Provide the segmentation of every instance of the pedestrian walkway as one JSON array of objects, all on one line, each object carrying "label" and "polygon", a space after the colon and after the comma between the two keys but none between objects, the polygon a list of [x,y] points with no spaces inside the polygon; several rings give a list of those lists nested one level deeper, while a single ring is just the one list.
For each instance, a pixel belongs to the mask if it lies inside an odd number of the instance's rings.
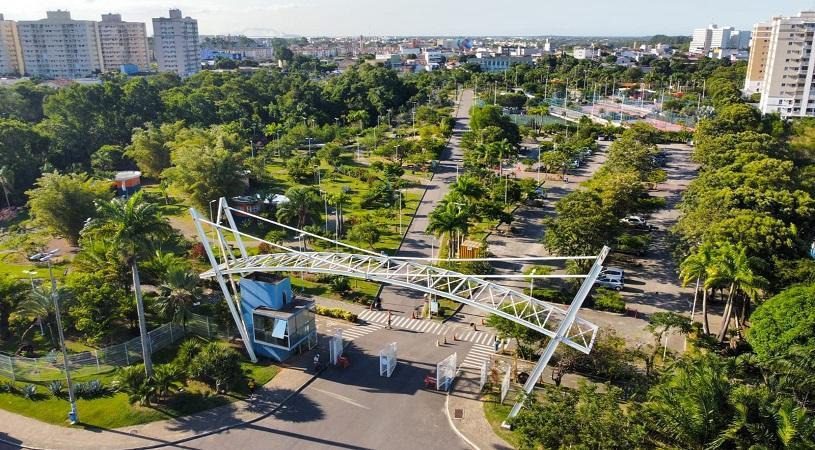
[{"label": "pedestrian walkway", "polygon": [[376,323],[368,323],[364,325],[360,325],[348,328],[342,330],[342,335],[344,340],[351,341],[355,339],[360,338],[366,335],[384,328],[384,325]]},{"label": "pedestrian walkway", "polygon": [[466,370],[469,369],[473,369],[480,372],[484,361],[489,361],[494,353],[494,346],[481,344],[474,344],[460,365],[460,369]]},{"label": "pedestrian walkway", "polygon": [[[454,332],[456,339],[469,342],[476,344],[488,344],[494,341],[494,336],[490,333],[479,331],[458,331],[460,327],[456,327],[426,319],[416,319],[400,316],[391,315],[391,327],[404,329],[421,333],[429,333],[441,336],[451,336]],[[388,313],[384,311],[377,311],[367,310],[362,312],[358,316],[359,318],[373,324],[387,324],[388,317]]]}]

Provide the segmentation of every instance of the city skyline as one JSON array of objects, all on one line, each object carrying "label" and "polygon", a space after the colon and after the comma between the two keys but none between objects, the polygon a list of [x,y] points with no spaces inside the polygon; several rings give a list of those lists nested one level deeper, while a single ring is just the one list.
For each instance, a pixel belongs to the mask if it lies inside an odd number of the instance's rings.
[{"label": "city skyline", "polygon": [[[460,36],[539,36],[553,35],[576,36],[643,36],[657,34],[690,35],[693,29],[712,23],[745,29],[774,15],[792,15],[802,10],[815,9],[811,1],[791,0],[782,5],[756,0],[738,2],[731,0],[717,2],[687,1],[680,5],[633,0],[611,4],[598,1],[574,2],[555,0],[546,5],[526,0],[514,3],[511,9],[496,3],[477,0],[462,5],[424,0],[379,2],[372,0],[286,0],[272,3],[261,0],[242,1],[239,8],[222,0],[176,0],[170,3],[163,0],[118,0],[114,2],[102,2],[98,0],[42,0],[34,3],[17,2],[5,5],[0,12],[9,20],[35,20],[45,17],[46,10],[69,9],[74,19],[97,20],[105,13],[121,13],[124,20],[145,22],[152,36],[152,18],[166,15],[169,8],[180,8],[185,16],[191,16],[199,21],[201,34],[243,34],[251,36],[272,36],[280,34],[310,36],[388,35],[399,36],[441,35]],[[620,18],[609,22],[608,17]]]}]

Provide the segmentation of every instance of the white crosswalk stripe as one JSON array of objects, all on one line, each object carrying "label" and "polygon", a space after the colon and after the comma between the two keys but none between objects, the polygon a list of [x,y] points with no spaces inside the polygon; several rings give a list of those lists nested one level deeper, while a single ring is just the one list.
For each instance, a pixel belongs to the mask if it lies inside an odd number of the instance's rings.
[{"label": "white crosswalk stripe", "polygon": [[494,351],[494,347],[487,345],[475,343],[472,347],[470,351],[461,364],[459,368],[468,369],[480,370],[484,361],[489,361]]},{"label": "white crosswalk stripe", "polygon": [[[422,333],[429,333],[451,337],[455,328],[452,326],[425,319],[415,319],[403,316],[398,316],[391,314],[391,324],[393,328],[405,329]],[[482,331],[474,331],[468,328],[468,331],[458,333],[458,340],[467,341],[472,343],[491,347],[494,339],[494,335],[490,333]],[[370,324],[376,324],[387,325],[387,311],[380,311],[364,310],[357,316]]]}]

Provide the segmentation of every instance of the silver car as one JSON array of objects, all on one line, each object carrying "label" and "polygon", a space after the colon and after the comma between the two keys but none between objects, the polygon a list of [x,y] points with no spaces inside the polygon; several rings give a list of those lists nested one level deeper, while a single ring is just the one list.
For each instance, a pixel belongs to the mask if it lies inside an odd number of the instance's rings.
[{"label": "silver car", "polygon": [[609,277],[602,276],[597,278],[595,284],[601,287],[612,289],[617,291],[621,291],[624,287],[624,283],[621,278]]}]

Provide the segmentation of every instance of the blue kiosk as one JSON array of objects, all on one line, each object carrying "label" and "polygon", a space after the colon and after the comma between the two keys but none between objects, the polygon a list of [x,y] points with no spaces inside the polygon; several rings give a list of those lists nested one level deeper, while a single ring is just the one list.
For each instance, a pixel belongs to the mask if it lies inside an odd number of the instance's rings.
[{"label": "blue kiosk", "polygon": [[255,272],[241,279],[240,286],[242,313],[254,350],[258,354],[280,361],[286,360],[293,354],[311,349],[317,342],[317,336],[313,301],[296,298],[293,294],[289,277],[281,277],[275,274]]}]

